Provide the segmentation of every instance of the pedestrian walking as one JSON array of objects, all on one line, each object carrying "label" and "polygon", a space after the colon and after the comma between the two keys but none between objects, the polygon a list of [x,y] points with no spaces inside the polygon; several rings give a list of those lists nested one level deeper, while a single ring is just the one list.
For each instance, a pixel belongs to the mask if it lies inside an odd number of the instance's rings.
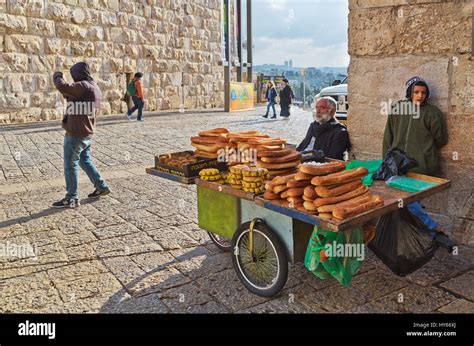
[{"label": "pedestrian walking", "polygon": [[280,103],[281,111],[280,116],[286,118],[287,120],[290,115],[290,107],[292,102],[292,98],[294,98],[294,94],[292,89],[287,79],[283,79],[282,81],[283,87],[281,91],[280,92]]},{"label": "pedestrian walking", "polygon": [[143,73],[137,72],[127,85],[127,95],[131,96],[134,106],[128,110],[127,115],[128,120],[131,120],[132,114],[138,109],[137,120],[138,121],[144,122],[143,116],[144,98],[141,80]]},{"label": "pedestrian walking", "polygon": [[57,89],[67,100],[67,105],[64,117],[63,116],[62,127],[67,131],[64,140],[64,172],[66,187],[66,196],[60,201],[53,203],[53,207],[60,208],[74,208],[80,205],[77,189],[78,181],[78,165],[86,173],[96,189],[87,197],[99,197],[110,193],[109,187],[98,171],[92,161],[91,154],[92,136],[95,131],[96,114],[99,109],[102,95],[100,90],[91,75],[89,65],[84,62],[79,62],[71,67],[70,72],[74,82],[70,84],[65,81],[61,72],[55,72],[53,75],[54,84]]},{"label": "pedestrian walking", "polygon": [[273,111],[273,115],[272,119],[276,119],[276,111],[275,107],[276,103],[277,92],[274,84],[273,81],[269,81],[267,84],[266,99],[268,103],[267,102],[267,107],[266,114],[262,117],[267,118],[269,114],[270,108],[271,107]]}]

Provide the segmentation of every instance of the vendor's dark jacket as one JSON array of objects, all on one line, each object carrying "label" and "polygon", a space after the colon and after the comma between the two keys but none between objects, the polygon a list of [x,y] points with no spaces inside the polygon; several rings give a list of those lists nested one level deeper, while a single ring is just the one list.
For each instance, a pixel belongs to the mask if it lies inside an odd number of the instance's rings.
[{"label": "vendor's dark jacket", "polygon": [[322,124],[315,121],[311,124],[305,137],[301,143],[297,148],[298,151],[304,151],[311,142],[312,137],[315,137],[314,147],[309,149],[322,150],[327,158],[339,159],[343,160],[344,152],[351,149],[351,145],[348,132],[345,126],[340,123],[333,117],[329,122]]},{"label": "vendor's dark jacket", "polygon": [[288,85],[286,85],[280,92],[280,106],[284,107],[288,106],[292,103],[291,99],[292,91],[291,87]]},{"label": "vendor's dark jacket", "polygon": [[[86,137],[94,133],[95,129],[95,121],[96,115],[99,109],[102,96],[101,91],[91,76],[89,66],[83,62],[79,62],[71,67],[70,72],[75,83],[66,83],[61,72],[55,72],[53,76],[54,85],[62,95],[66,98],[67,102],[66,112],[63,121],[63,127],[66,131],[66,135],[76,137]],[[70,112],[73,109],[73,113]]]},{"label": "vendor's dark jacket", "polygon": [[[448,138],[445,120],[442,112],[435,106],[425,102],[420,108],[419,116],[413,116],[399,111],[403,109],[401,102],[412,104],[409,100],[399,101],[393,105],[391,114],[388,117],[385,129],[383,141],[383,157],[389,149],[396,147],[405,151],[407,155],[413,158],[418,162],[418,166],[410,171],[430,175],[435,175],[439,173],[439,157],[438,152],[441,147],[447,144]],[[394,115],[394,110],[398,103],[398,112]]]}]

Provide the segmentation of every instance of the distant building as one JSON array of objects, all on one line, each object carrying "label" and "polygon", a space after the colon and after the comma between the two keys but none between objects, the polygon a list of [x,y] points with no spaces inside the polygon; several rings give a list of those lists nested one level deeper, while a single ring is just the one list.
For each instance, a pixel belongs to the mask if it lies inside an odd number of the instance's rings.
[{"label": "distant building", "polygon": [[293,66],[293,62],[290,58],[289,63],[289,67],[292,68]]},{"label": "distant building", "polygon": [[285,67],[288,67],[288,61],[285,61],[284,64]]}]

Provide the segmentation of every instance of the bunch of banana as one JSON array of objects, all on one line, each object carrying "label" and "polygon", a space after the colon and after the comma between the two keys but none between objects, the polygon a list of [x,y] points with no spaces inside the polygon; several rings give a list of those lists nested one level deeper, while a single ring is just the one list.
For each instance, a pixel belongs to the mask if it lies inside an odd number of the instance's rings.
[{"label": "bunch of banana", "polygon": [[219,172],[219,170],[214,168],[209,168],[207,169],[202,169],[199,173],[200,179],[207,181],[210,181],[215,182],[220,184],[224,184],[224,180]]},{"label": "bunch of banana", "polygon": [[242,181],[243,191],[251,193],[261,193],[265,191],[264,182],[268,174],[268,170],[262,168],[252,167],[248,167],[242,170],[242,174],[243,176]]}]

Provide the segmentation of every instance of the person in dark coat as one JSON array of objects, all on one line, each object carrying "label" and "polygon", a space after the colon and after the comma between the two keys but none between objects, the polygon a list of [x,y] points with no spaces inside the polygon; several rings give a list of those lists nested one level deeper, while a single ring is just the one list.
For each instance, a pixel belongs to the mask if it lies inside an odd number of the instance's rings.
[{"label": "person in dark coat", "polygon": [[320,150],[324,152],[324,157],[343,160],[345,152],[351,150],[351,145],[348,132],[345,126],[338,122],[335,116],[337,104],[336,104],[335,100],[329,97],[323,97],[316,102],[316,111],[313,116],[315,121],[310,126],[306,136],[299,146],[297,147],[297,151]]},{"label": "person in dark coat", "polygon": [[79,62],[71,67],[70,73],[74,83],[67,83],[64,78],[62,72],[54,72],[53,77],[54,85],[67,101],[67,106],[62,123],[62,127],[66,130],[64,141],[64,173],[66,185],[66,197],[57,202],[53,203],[53,207],[58,208],[74,208],[79,206],[78,183],[78,168],[80,167],[87,175],[96,189],[87,197],[97,197],[109,194],[110,190],[108,185],[103,178],[92,161],[91,153],[92,137],[95,131],[96,119],[96,115],[100,108],[102,94],[98,86],[92,77],[89,65],[84,62]]},{"label": "person in dark coat", "polygon": [[288,118],[290,115],[290,106],[292,102],[292,97],[294,97],[294,94],[292,89],[287,79],[283,79],[282,84],[283,84],[283,88],[280,92],[280,103],[281,111],[280,116],[283,117]]},{"label": "person in dark coat", "polygon": [[268,101],[266,113],[266,114],[262,117],[267,118],[269,114],[270,108],[271,107],[273,111],[273,115],[272,119],[276,119],[276,111],[275,107],[277,94],[273,81],[269,81],[267,85],[266,98],[267,102]]}]

